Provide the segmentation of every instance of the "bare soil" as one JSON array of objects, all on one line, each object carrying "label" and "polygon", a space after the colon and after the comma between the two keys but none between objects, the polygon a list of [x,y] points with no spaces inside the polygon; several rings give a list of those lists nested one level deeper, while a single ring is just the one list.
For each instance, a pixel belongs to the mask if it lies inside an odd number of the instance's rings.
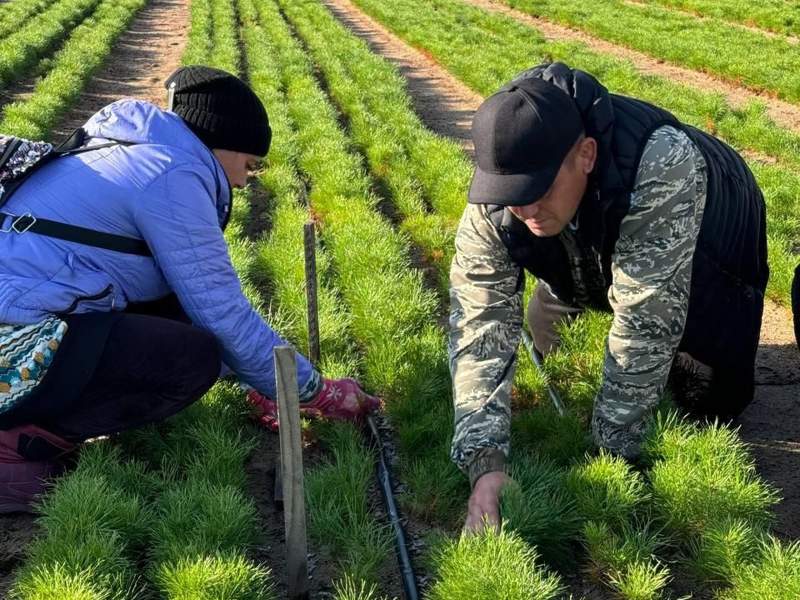
[{"label": "bare soil", "polygon": [[0,516],[0,598],[6,598],[13,581],[13,575],[16,568],[20,566],[24,558],[26,549],[34,538],[37,532],[37,528],[34,515],[21,514],[4,515]]},{"label": "bare soil", "polygon": [[[743,439],[750,443],[762,476],[781,490],[784,499],[777,509],[776,532],[788,539],[800,539],[800,520],[795,516],[800,510],[800,354],[794,341],[790,310],[768,299],[765,309],[756,368],[757,391],[753,402],[739,419]],[[474,112],[482,101],[481,97],[458,81],[428,55],[411,47],[347,0],[323,0],[336,16],[375,51],[397,66],[408,81],[407,88],[423,121],[436,133],[459,140],[468,151],[471,147],[468,132]],[[506,12],[489,0],[467,0],[474,4]],[[702,77],[688,84],[709,87]],[[538,28],[540,20],[521,15],[534,21]],[[598,50],[609,53],[604,44]],[[625,56],[632,60],[636,52]],[[568,30],[570,36],[579,35]]]},{"label": "bare soil", "polygon": [[141,10],[128,29],[116,42],[112,54],[91,80],[72,109],[67,113],[53,133],[53,140],[68,135],[72,130],[86,122],[99,109],[116,100],[127,97],[142,99],[165,107],[166,91],[163,84],[167,77],[178,67],[185,47],[189,21],[188,1],[182,0],[150,0],[149,4]]},{"label": "bare soil", "polygon": [[412,48],[395,36],[381,24],[361,12],[348,0],[323,0],[335,15],[357,35],[366,41],[372,50],[390,60],[407,80],[408,90],[416,111],[427,126],[441,135],[455,139],[472,155],[471,125],[473,113],[484,99],[455,78],[433,60],[428,58],[421,52]]},{"label": "bare soil", "polygon": [[579,30],[556,24],[548,20],[533,16],[509,7],[494,0],[465,0],[471,4],[486,10],[505,14],[536,29],[549,41],[571,41],[583,43],[593,51],[612,56],[632,62],[640,73],[656,75],[687,86],[721,93],[732,106],[740,107],[755,99],[764,102],[767,107],[767,114],[778,124],[800,133],[800,106],[777,99],[774,94],[740,87],[720,77],[670,64],[641,52],[599,39]]},{"label": "bare soil", "polygon": [[[258,512],[258,527],[261,534],[260,540],[251,553],[253,559],[268,566],[272,571],[278,598],[287,597],[285,528],[283,508],[275,502],[275,476],[280,464],[280,442],[277,434],[259,430],[256,434],[258,438],[258,446],[252,454],[246,468],[248,481],[248,495],[254,499]],[[309,545],[308,567],[310,590],[313,598],[325,598],[331,591],[331,582],[336,573],[328,568],[330,561],[320,560],[319,552]],[[306,447],[304,451],[304,460],[307,468],[308,464],[314,462],[315,449]]]},{"label": "bare soil", "polygon": [[783,499],[776,509],[775,531],[782,537],[793,540],[800,539],[800,521],[797,517],[800,507],[800,353],[794,340],[791,312],[785,307],[769,302],[765,308],[762,326],[760,345],[756,363],[756,393],[753,402],[738,419],[742,438],[750,444],[761,476],[780,490]]}]

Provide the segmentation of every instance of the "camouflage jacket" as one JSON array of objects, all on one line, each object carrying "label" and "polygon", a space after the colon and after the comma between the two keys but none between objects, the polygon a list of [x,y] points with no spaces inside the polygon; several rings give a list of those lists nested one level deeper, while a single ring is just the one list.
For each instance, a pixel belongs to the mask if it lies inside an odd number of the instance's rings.
[{"label": "camouflage jacket", "polygon": [[[612,265],[612,284],[607,295],[615,317],[607,339],[602,382],[596,398],[592,426],[595,443],[628,458],[636,455],[645,417],[661,397],[676,349],[681,339],[688,308],[692,259],[705,205],[707,176],[705,159],[684,132],[665,125],[651,135],[642,154],[628,212],[622,222]],[[494,225],[487,217],[486,206],[467,204],[456,235],[456,253],[451,266],[449,356],[455,407],[455,430],[450,457],[473,481],[484,472],[502,469],[509,451],[511,390],[523,318],[524,277],[521,268],[513,262]]]}]

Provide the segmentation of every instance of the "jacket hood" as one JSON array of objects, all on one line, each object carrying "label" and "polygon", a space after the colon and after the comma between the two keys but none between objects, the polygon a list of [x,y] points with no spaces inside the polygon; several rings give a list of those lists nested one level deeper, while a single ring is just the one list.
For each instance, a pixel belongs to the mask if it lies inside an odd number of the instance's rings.
[{"label": "jacket hood", "polygon": [[134,99],[122,99],[106,106],[93,115],[83,127],[91,137],[100,137],[138,144],[157,144],[177,147],[201,158],[211,152],[200,139],[195,136],[179,116],[148,102]]},{"label": "jacket hood", "polygon": [[148,144],[161,145],[178,149],[209,168],[217,183],[217,193],[216,204],[221,227],[225,228],[230,214],[232,199],[232,191],[223,169],[211,150],[195,135],[178,115],[160,108],[149,102],[133,99],[122,99],[106,106],[92,116],[82,127],[89,136],[108,139],[135,144]]},{"label": "jacket hood", "polygon": [[563,63],[556,63],[541,65],[520,73],[515,79],[539,78],[552,83],[567,93],[575,102],[583,120],[586,135],[597,140],[598,146],[598,155],[594,171],[595,178],[599,186],[607,189],[624,187],[621,174],[613,160],[612,145],[615,115],[610,93],[601,83],[590,74],[580,70],[571,68]]}]

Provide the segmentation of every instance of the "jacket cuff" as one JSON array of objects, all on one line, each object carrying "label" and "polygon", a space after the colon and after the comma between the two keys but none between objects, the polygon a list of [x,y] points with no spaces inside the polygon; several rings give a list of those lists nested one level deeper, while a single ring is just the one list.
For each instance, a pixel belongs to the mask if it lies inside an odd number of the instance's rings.
[{"label": "jacket cuff", "polygon": [[319,372],[315,369],[312,369],[309,378],[299,391],[299,398],[301,403],[309,402],[315,399],[321,390],[323,385],[323,379]]},{"label": "jacket cuff", "polygon": [[489,472],[496,471],[505,471],[506,458],[504,453],[500,449],[491,448],[479,451],[478,453],[467,466],[467,473],[469,477],[471,487],[473,487],[478,479],[483,475]]}]

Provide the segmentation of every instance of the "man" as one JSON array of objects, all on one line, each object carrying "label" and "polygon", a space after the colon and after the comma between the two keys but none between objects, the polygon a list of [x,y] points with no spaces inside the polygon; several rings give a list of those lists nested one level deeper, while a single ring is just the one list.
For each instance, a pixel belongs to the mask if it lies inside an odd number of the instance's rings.
[{"label": "man", "polygon": [[645,102],[611,94],[590,75],[556,62],[529,70],[484,102],[474,117],[473,130],[477,166],[458,233],[451,273],[450,361],[454,388],[455,426],[451,458],[469,475],[473,488],[466,525],[470,530],[498,520],[498,496],[507,479],[503,472],[509,448],[510,394],[522,322],[523,268],[539,280],[528,309],[528,321],[537,351],[545,355],[559,344],[555,326],[589,307],[613,312],[614,320],[607,339],[602,382],[593,408],[592,431],[596,444],[629,459],[637,456],[646,418],[661,397],[677,352],[712,370],[710,391],[692,408],[697,415],[730,419],[752,400],[754,368],[768,274],[764,200],[745,162],[725,144]]},{"label": "man", "polygon": [[[122,100],[103,108],[84,125],[88,145],[98,149],[61,157],[41,166],[16,190],[1,210],[0,261],[0,513],[28,509],[30,500],[41,492],[43,479],[60,471],[63,456],[84,440],[163,420],[201,397],[218,378],[223,364],[254,390],[249,395],[266,425],[275,426],[273,347],[284,343],[244,298],[222,234],[231,210],[232,188],[245,186],[248,174],[267,153],[272,138],[267,115],[259,99],[246,84],[226,72],[204,67],[188,67],[177,70],[169,79],[171,112],[142,101]],[[324,380],[306,358],[297,355],[298,379],[305,412],[354,420],[377,406],[378,400],[364,394],[353,380]],[[19,214],[89,230],[85,243],[51,237],[18,225]],[[137,254],[98,246],[96,238],[123,236],[145,248]]]}]

